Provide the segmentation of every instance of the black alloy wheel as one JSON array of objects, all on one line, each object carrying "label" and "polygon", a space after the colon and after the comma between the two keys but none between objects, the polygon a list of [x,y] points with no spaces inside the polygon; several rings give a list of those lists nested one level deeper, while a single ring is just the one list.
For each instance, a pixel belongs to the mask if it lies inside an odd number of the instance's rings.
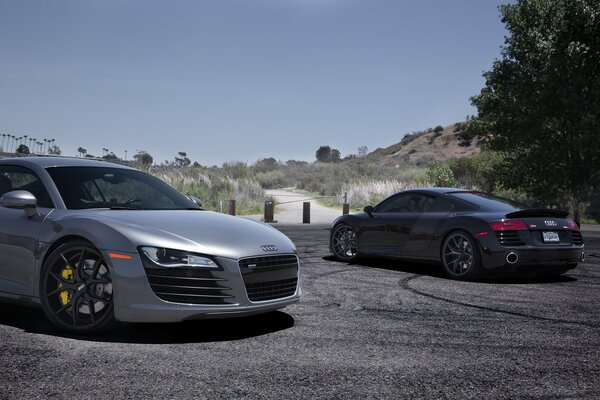
[{"label": "black alloy wheel", "polygon": [[331,234],[331,248],[336,258],[342,261],[351,261],[357,258],[357,237],[355,231],[349,224],[342,223],[335,226]]},{"label": "black alloy wheel", "polygon": [[478,278],[482,273],[481,262],[478,250],[475,243],[468,233],[461,231],[456,231],[449,234],[443,242],[441,254],[442,262],[448,276],[454,279],[465,280]]},{"label": "black alloy wheel", "polygon": [[40,288],[40,297],[43,310],[48,319],[60,328],[71,333],[90,333],[99,331],[105,328],[114,321],[112,283],[110,272],[100,252],[86,241],[76,241],[60,245],[48,258],[41,269]]}]

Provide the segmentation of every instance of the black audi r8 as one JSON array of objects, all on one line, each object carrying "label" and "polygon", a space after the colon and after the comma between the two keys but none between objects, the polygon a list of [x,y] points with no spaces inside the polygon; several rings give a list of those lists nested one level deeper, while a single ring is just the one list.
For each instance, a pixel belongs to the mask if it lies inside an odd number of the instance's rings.
[{"label": "black audi r8", "polygon": [[361,256],[380,256],[441,263],[450,278],[467,280],[479,278],[491,270],[505,269],[529,269],[548,275],[561,274],[576,267],[585,258],[583,238],[577,224],[568,218],[568,213],[560,210],[531,208],[523,204],[482,192],[451,188],[432,188],[402,191],[387,198],[376,205],[364,207],[364,213],[343,215],[332,222],[330,238],[330,249],[338,260],[352,261]]}]

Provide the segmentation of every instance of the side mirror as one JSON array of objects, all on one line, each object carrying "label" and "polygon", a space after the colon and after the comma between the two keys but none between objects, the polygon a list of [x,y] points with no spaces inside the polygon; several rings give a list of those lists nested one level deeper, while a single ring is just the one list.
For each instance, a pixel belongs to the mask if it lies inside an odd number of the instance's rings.
[{"label": "side mirror", "polygon": [[194,196],[188,196],[189,199],[200,208],[202,209],[202,203],[200,199]]},{"label": "side mirror", "polygon": [[0,206],[13,209],[23,209],[28,217],[33,217],[39,215],[37,209],[37,200],[33,194],[27,191],[21,190],[14,190],[6,193],[0,197]]},{"label": "side mirror", "polygon": [[364,207],[363,211],[369,215],[371,217],[373,217],[372,213],[373,211],[373,207],[371,206],[368,206]]}]

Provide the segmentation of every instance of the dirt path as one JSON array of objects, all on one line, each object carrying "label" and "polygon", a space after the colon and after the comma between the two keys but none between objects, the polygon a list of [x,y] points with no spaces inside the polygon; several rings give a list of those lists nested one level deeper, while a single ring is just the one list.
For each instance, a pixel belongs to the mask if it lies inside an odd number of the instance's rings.
[{"label": "dirt path", "polygon": [[342,214],[341,210],[326,207],[318,203],[316,200],[304,195],[288,190],[279,189],[275,190],[266,190],[266,195],[274,198],[276,202],[274,219],[280,223],[302,223],[303,209],[303,202],[310,201],[310,220],[311,224],[329,224],[336,218]]}]

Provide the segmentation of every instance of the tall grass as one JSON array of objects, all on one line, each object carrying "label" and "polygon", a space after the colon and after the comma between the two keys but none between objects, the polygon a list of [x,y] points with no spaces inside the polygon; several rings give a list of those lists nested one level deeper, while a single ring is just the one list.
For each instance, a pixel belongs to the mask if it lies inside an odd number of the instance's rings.
[{"label": "tall grass", "polygon": [[366,181],[342,185],[341,198],[346,192],[348,201],[353,209],[360,209],[367,205],[374,205],[385,198],[400,191],[416,188],[430,186],[424,182],[418,183],[413,180],[407,180],[403,181],[397,180],[381,180],[377,181]]},{"label": "tall grass", "polygon": [[205,209],[221,212],[227,212],[229,199],[236,199],[236,213],[241,215],[256,214],[261,213],[266,194],[256,179],[248,178],[241,178],[235,179],[221,173],[223,171],[213,171],[209,169],[197,168],[156,167],[149,172],[185,194],[200,198]]}]

